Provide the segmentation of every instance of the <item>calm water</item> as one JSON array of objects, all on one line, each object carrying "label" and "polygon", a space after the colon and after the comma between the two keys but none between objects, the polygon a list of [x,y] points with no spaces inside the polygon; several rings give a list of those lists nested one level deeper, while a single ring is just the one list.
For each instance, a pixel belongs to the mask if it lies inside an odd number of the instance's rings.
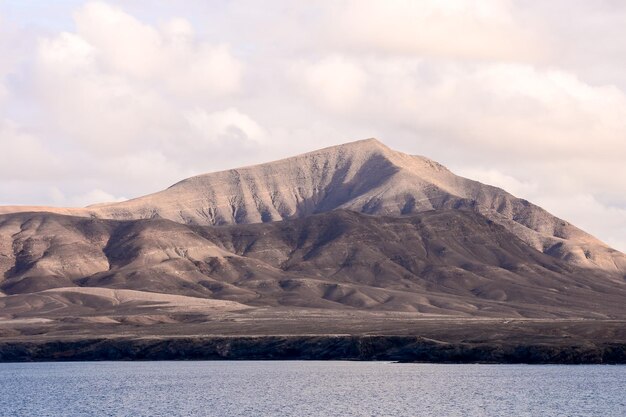
[{"label": "calm water", "polygon": [[614,417],[626,416],[626,366],[555,366],[399,364],[368,362],[93,362],[76,363],[0,364],[0,414],[4,416],[318,416],[544,416],[591,416]]}]

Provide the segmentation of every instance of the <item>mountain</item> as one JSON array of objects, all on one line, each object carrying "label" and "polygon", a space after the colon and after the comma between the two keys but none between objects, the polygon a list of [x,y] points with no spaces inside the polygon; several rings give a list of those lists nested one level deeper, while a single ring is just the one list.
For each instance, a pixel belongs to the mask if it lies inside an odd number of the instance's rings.
[{"label": "mountain", "polygon": [[[274,344],[279,342],[285,358],[316,357],[296,354],[300,341],[324,358],[394,357],[396,335],[426,338],[425,346],[404,338],[401,358],[445,357],[454,359],[459,351],[467,358],[547,361],[525,356],[532,351],[557,362],[626,361],[626,256],[565,221],[506,191],[458,176],[431,159],[395,152],[373,139],[341,145],[266,164],[197,176],[180,182],[160,192],[124,202],[78,208],[0,207],[0,361],[86,357],[112,358],[121,350],[124,358],[185,358],[181,345],[203,358],[203,342],[183,343],[178,337],[245,337],[294,335],[302,339],[214,340],[208,342],[217,357],[255,358],[258,343],[271,358]],[[388,335],[380,341],[388,353],[379,357],[364,338],[337,343],[336,335]],[[82,357],[75,352],[93,338],[99,338]],[[247,347],[245,351],[231,350],[233,342]],[[345,349],[359,352],[345,357]]]},{"label": "mountain", "polygon": [[[0,272],[5,276],[0,288],[14,306],[18,299],[35,306],[37,297],[48,300],[29,313],[39,317],[53,294],[66,296],[65,314],[89,306],[96,312],[104,302],[95,298],[110,298],[119,290],[139,304],[149,301],[185,304],[194,299],[226,300],[244,308],[303,308],[409,312],[429,316],[488,317],[567,317],[612,318],[625,316],[626,285],[619,274],[582,268],[534,250],[503,227],[476,212],[445,209],[398,217],[372,216],[346,210],[338,210],[280,222],[213,227],[185,225],[162,219],[124,221],[84,218],[44,213],[19,213],[0,216],[1,253]],[[156,298],[155,293],[180,296],[173,300]]]},{"label": "mountain", "polygon": [[626,256],[565,221],[526,201],[515,197],[503,190],[455,175],[443,166],[425,157],[409,155],[389,149],[375,138],[332,147],[269,163],[196,176],[182,181],[160,192],[120,203],[102,204],[81,209],[64,209],[41,207],[0,207],[0,213],[23,211],[42,211],[79,216],[122,220],[160,218],[191,225],[218,225],[263,223],[298,218],[339,209],[344,209],[372,215],[403,216],[431,210],[453,209],[477,212],[501,225],[534,249],[579,266],[626,273]]}]

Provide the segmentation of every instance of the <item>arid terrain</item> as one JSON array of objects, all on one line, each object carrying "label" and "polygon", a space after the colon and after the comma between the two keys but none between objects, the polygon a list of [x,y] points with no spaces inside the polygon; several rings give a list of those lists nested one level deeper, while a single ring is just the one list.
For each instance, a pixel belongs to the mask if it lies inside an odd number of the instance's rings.
[{"label": "arid terrain", "polygon": [[[435,161],[394,151],[372,139],[324,149],[271,163],[198,176],[178,183],[161,192],[120,203],[102,204],[85,208],[0,207],[0,360],[190,358],[326,358],[516,362],[626,362],[626,256],[565,221],[506,191],[457,176]],[[232,343],[243,343],[238,351]]]}]

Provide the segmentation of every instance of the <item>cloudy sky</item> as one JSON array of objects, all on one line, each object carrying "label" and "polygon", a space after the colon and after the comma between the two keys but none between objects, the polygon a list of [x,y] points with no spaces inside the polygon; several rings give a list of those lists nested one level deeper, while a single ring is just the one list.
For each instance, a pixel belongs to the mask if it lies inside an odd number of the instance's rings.
[{"label": "cloudy sky", "polygon": [[361,138],[376,137],[397,150],[429,156],[462,175],[498,186],[538,204],[590,232],[620,250],[626,249],[626,2],[618,0],[483,1],[460,0],[206,1],[131,0],[102,2],[67,0],[4,0],[0,2],[0,204],[80,205],[128,198],[156,191],[190,175],[266,161]]}]

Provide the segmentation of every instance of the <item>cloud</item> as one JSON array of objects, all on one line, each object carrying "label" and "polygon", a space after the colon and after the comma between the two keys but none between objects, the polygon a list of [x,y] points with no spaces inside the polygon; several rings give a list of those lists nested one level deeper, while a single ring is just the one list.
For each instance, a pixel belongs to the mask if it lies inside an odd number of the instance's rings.
[{"label": "cloud", "polygon": [[[612,86],[592,86],[583,82],[571,73],[558,70],[538,70],[526,65],[490,65],[454,82],[454,88],[461,96],[479,103],[480,107],[468,115],[474,120],[465,120],[470,127],[471,140],[481,140],[494,147],[503,147],[511,151],[532,153],[533,157],[541,158],[556,152],[567,155],[590,154],[607,155],[611,149],[616,149],[621,142],[621,135],[626,132],[626,120],[621,116],[626,110],[626,94]],[[457,104],[455,116],[460,117],[469,109],[460,109]],[[589,147],[591,137],[595,143]]]},{"label": "cloud", "polygon": [[75,14],[76,32],[65,32],[40,40],[34,62],[34,69],[37,100],[53,125],[75,145],[103,153],[120,154],[140,150],[153,143],[167,141],[173,137],[189,135],[185,115],[187,107],[201,106],[212,100],[239,91],[242,64],[232,56],[226,44],[213,45],[195,38],[190,24],[183,19],[174,19],[159,27],[145,24],[119,9],[104,3],[88,3]]},{"label": "cloud", "polygon": [[50,187],[48,191],[49,195],[52,200],[54,205],[58,206],[73,207],[84,207],[90,205],[102,203],[126,201],[126,198],[122,197],[116,197],[100,189],[94,189],[80,195],[66,196],[61,190],[56,187]]},{"label": "cloud", "polygon": [[[37,100],[44,108],[44,113],[49,119],[49,123],[74,146],[111,154],[128,152],[134,150],[146,140],[151,140],[167,127],[175,115],[158,91],[135,84],[116,74],[105,74],[90,66],[89,47],[79,38],[74,35],[67,34],[52,41],[42,41],[36,69]],[[70,58],[61,58],[67,54]]]},{"label": "cloud", "polygon": [[6,20],[0,13],[0,51],[3,53],[0,53],[0,109],[2,109],[2,105],[8,97],[9,93],[8,89],[5,84],[5,77],[14,69],[17,52],[14,46],[16,40],[12,29],[10,23],[7,24]]},{"label": "cloud", "polygon": [[290,74],[297,88],[301,88],[304,93],[320,105],[328,108],[334,111],[341,112],[349,110],[356,104],[362,96],[367,82],[367,76],[360,66],[340,55],[332,55],[311,63],[301,61],[293,64]]},{"label": "cloud", "polygon": [[4,178],[9,178],[13,180],[26,180],[35,181],[45,177],[59,178],[63,176],[64,170],[61,161],[54,156],[50,152],[38,138],[27,132],[14,122],[7,119],[4,120],[0,119],[0,148],[2,152],[0,159],[0,176]]},{"label": "cloud", "polygon": [[626,8],[624,2],[608,0],[589,1],[553,0],[544,2],[515,2],[518,9],[518,15],[522,16],[524,26],[541,38],[545,44],[549,45],[550,53],[546,58],[547,63],[576,73],[587,82],[594,84],[605,84],[608,80],[622,89],[626,88],[626,75],[622,69],[626,64],[626,43],[622,41],[624,34],[624,22],[626,18]]},{"label": "cloud", "polygon": [[258,123],[248,116],[240,112],[236,108],[231,108],[221,111],[210,113],[200,108],[196,108],[188,112],[185,116],[190,125],[212,145],[222,142],[243,141],[262,141],[266,135],[265,131]]},{"label": "cloud", "polygon": [[498,187],[503,189],[519,198],[530,199],[536,194],[539,188],[538,184],[519,180],[510,175],[505,174],[495,169],[491,168],[468,167],[454,172],[457,174],[480,182]]},{"label": "cloud", "polygon": [[467,59],[504,59],[508,60],[537,59],[544,53],[540,44],[513,19],[513,7],[511,2],[506,0],[397,0],[389,1],[367,0],[352,0],[344,2],[336,2],[327,18],[329,29],[339,44],[365,51],[376,50],[385,53],[416,54],[440,57],[453,57]]},{"label": "cloud", "polygon": [[[225,160],[225,155],[235,154],[242,141],[255,143],[263,139],[264,129],[248,116],[221,101],[240,92],[244,66],[224,42],[210,42],[197,36],[192,25],[187,19],[170,17],[159,23],[147,23],[108,3],[90,2],[73,12],[74,28],[37,34],[21,61],[8,60],[11,42],[5,30],[0,30],[0,87],[5,76],[18,80],[14,90],[0,88],[3,98],[18,112],[18,122],[0,116],[0,141],[5,155],[0,166],[0,172],[10,179],[2,183],[0,199],[8,203],[85,204],[124,195],[134,196],[159,189],[184,177],[207,170]],[[190,123],[190,114],[205,115],[203,127]],[[120,194],[101,191],[116,189]],[[25,39],[30,33],[17,33]]]},{"label": "cloud", "polygon": [[77,12],[75,18],[77,33],[97,51],[98,59],[104,70],[129,76],[142,83],[149,82],[158,82],[170,92],[179,96],[218,96],[239,91],[242,65],[230,52],[228,45],[224,44],[212,45],[195,39],[192,25],[184,18],[172,18],[160,27],[155,27],[142,22],[120,9],[101,2],[91,2]]},{"label": "cloud", "polygon": [[626,151],[626,95],[624,6],[618,2],[477,0],[349,0],[326,2],[235,0],[231,2],[112,0],[105,2],[57,2],[44,9],[10,2],[0,4],[0,200],[7,203],[84,204],[122,196],[133,197],[160,189],[190,175],[262,162],[351,140],[375,136],[398,150],[434,158],[463,175],[496,185],[539,204],[623,249],[623,212],[626,208],[626,176],[622,175]]},{"label": "cloud", "polygon": [[588,155],[622,157],[626,156],[622,138],[626,132],[626,93],[613,86],[594,86],[584,83],[571,73],[558,70],[539,70],[524,64],[487,64],[476,66],[459,63],[443,64],[420,60],[388,60],[383,64],[366,60],[361,64],[367,69],[369,78],[377,80],[376,90],[367,92],[370,99],[359,109],[368,119],[374,114],[383,115],[389,120],[426,131],[437,132],[439,136],[500,152],[506,151],[541,159],[567,156]]}]

